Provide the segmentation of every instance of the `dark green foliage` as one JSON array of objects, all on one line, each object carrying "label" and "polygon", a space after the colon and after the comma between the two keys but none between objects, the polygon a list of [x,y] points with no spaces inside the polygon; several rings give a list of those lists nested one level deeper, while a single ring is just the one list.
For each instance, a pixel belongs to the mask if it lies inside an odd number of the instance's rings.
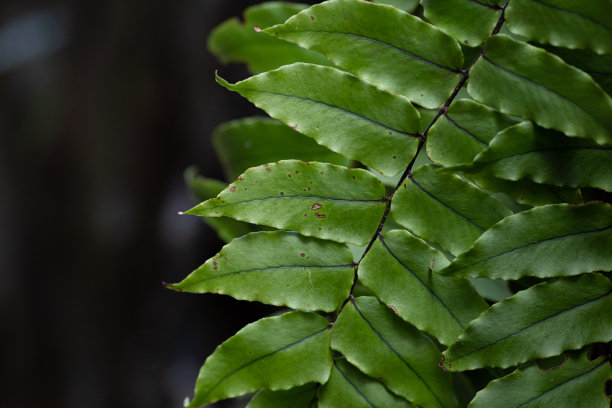
[{"label": "dark green foliage", "polygon": [[[220,25],[209,38],[209,47],[223,62],[246,62],[255,75],[232,85],[218,76],[218,83],[241,94],[276,119],[250,118],[221,125],[213,138],[230,184],[187,173],[186,178],[200,204],[185,213],[203,216],[229,244],[172,289],[200,293],[217,293],[294,309],[249,325],[221,345],[203,364],[189,408],[256,392],[247,407],[550,407],[607,407],[605,383],[611,377],[612,333],[612,205],[612,99],[609,94],[612,53],[612,6],[608,0],[421,0],[368,1],[333,0],[312,6],[276,2],[264,3],[245,11],[245,24],[232,20]],[[601,356],[590,356],[594,343]]]}]

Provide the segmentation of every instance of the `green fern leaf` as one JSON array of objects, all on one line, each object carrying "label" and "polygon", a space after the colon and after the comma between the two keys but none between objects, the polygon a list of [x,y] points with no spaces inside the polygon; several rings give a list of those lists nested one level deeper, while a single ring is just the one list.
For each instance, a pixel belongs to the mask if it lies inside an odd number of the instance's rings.
[{"label": "green fern leaf", "polygon": [[602,270],[612,270],[612,252],[608,250],[612,245],[612,206],[601,203],[590,203],[582,205],[557,204],[539,207],[506,218],[484,233],[467,252],[459,256],[446,268],[440,271],[441,274],[456,276],[510,279],[518,279],[524,276],[549,277],[574,275]]},{"label": "green fern leaf", "polygon": [[492,175],[496,177],[508,180],[518,180],[527,178],[537,183],[553,184],[558,186],[581,187],[596,187],[612,192],[612,147],[600,146],[588,139],[569,138],[557,132],[536,128],[528,121],[508,129],[495,136],[488,149],[480,154],[469,169]]},{"label": "green fern leaf", "polygon": [[181,282],[170,286],[175,290],[196,293],[210,293],[227,294],[237,299],[255,301],[303,310],[319,310],[331,312],[339,308],[348,295],[353,281],[354,269],[352,252],[345,245],[301,236],[295,233],[280,231],[254,233],[233,241]]},{"label": "green fern leaf", "polygon": [[566,350],[575,350],[594,342],[607,342],[612,340],[612,281],[599,274],[587,274],[578,278],[564,279],[536,285],[496,304],[471,323],[455,344],[444,352],[443,364],[448,370],[464,371],[487,366],[496,367],[509,367],[534,359],[555,356]]},{"label": "green fern leaf", "polygon": [[535,364],[526,368],[517,370],[509,375],[494,381],[476,395],[469,408],[507,408],[564,407],[609,408],[610,402],[605,393],[605,381],[612,376],[612,370],[608,360],[603,358],[593,361],[587,360],[587,352],[569,356],[562,366],[544,371]]},{"label": "green fern leaf", "polygon": [[372,167],[384,174],[392,176],[402,171],[416,153],[419,138],[420,118],[418,112],[407,99],[384,91],[353,76],[333,68],[307,64],[295,64],[255,76],[232,85],[217,76],[218,82],[232,91],[236,91],[272,116],[334,151]]},{"label": "green fern leaf", "polygon": [[417,104],[429,108],[441,106],[450,95],[460,79],[463,55],[457,42],[440,30],[418,18],[391,7],[353,0],[332,0],[309,8],[291,18],[283,24],[272,27],[263,31],[283,39],[322,53],[333,62],[373,84],[406,97]]},{"label": "green fern leaf", "polygon": [[367,171],[314,162],[310,163],[293,160],[288,160],[253,168],[248,170],[215,198],[206,201],[186,212],[186,214],[215,217],[226,216],[249,222],[271,226],[275,228],[295,230],[305,235],[362,245],[367,243],[378,224],[386,206],[384,186],[377,178]]},{"label": "green fern leaf", "polygon": [[479,60],[472,69],[468,83],[468,93],[477,100],[495,107],[503,113],[518,116],[532,121],[543,127],[559,130],[569,136],[592,138],[599,144],[612,144],[612,99],[593,80],[590,76],[542,49],[512,39],[502,35],[496,35],[487,40],[484,50],[484,57]]},{"label": "green fern leaf", "polygon": [[573,49],[590,49],[600,54],[612,54],[612,3],[608,0],[511,0],[506,11],[507,26],[510,31],[526,39],[561,47]]},{"label": "green fern leaf", "polygon": [[291,312],[280,316],[263,319],[248,325],[222,344],[206,360],[200,371],[196,384],[194,398],[188,406],[194,408],[223,399],[239,396],[259,389],[284,390],[311,382],[326,382],[332,366],[332,356],[329,348],[330,334],[327,321],[315,313]]},{"label": "green fern leaf", "polygon": [[471,47],[475,47],[479,45],[490,35],[502,13],[499,0],[421,0],[424,10],[425,17],[434,24],[442,29],[464,44]]}]

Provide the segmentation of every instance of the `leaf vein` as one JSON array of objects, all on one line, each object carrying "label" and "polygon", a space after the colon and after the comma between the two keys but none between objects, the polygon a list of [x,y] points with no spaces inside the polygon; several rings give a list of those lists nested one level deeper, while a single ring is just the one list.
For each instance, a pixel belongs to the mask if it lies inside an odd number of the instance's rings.
[{"label": "leaf vein", "polygon": [[373,403],[369,401],[365,395],[359,390],[355,384],[353,384],[343,371],[340,368],[337,364],[335,360],[334,362],[334,366],[341,375],[346,382],[352,387],[367,404],[371,407],[376,408],[376,407]]},{"label": "leaf vein", "polygon": [[461,126],[456,122],[446,113],[444,113],[445,118],[458,129],[474,139],[480,143],[485,146],[488,146],[488,144],[480,139],[472,133],[466,129]]},{"label": "leaf vein", "polygon": [[437,67],[456,74],[460,74],[461,71],[452,68],[445,65],[442,65],[430,60],[387,42],[370,37],[358,34],[335,31],[319,30],[300,30],[299,33],[312,33],[331,34],[348,36],[362,39],[371,41],[382,45],[399,51],[415,59],[420,61]]},{"label": "leaf vein", "polygon": [[577,12],[572,10],[562,8],[545,2],[540,0],[529,0],[542,5],[549,8],[554,9],[558,11],[573,15],[586,20],[590,21],[590,22],[603,28],[607,31],[612,31],[610,28],[586,15]]},{"label": "leaf vein", "polygon": [[352,115],[363,120],[371,123],[375,125],[397,133],[417,138],[420,137],[420,134],[401,131],[392,127],[388,126],[362,115],[336,105],[332,105],[325,102],[314,100],[309,98],[296,95],[289,95],[270,91],[266,91],[254,89],[243,89],[242,92],[247,91],[268,94],[283,97],[303,100],[315,104],[323,105],[328,107],[334,109],[341,111],[347,114]]}]

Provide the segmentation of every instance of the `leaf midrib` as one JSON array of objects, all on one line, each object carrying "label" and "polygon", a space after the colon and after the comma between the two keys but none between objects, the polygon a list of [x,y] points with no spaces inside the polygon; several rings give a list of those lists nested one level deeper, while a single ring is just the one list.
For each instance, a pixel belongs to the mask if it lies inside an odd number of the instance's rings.
[{"label": "leaf midrib", "polygon": [[449,113],[444,113],[443,116],[453,125],[458,129],[469,136],[474,139],[481,144],[485,146],[489,146],[487,145],[489,144],[483,141],[472,133],[460,125],[447,114]]},{"label": "leaf midrib", "polygon": [[341,107],[336,105],[332,105],[328,103],[320,101],[297,95],[290,95],[269,91],[260,90],[251,88],[242,88],[241,91],[246,92],[251,92],[267,94],[283,97],[294,99],[298,99],[309,102],[314,104],[318,104],[326,106],[329,108],[338,110],[350,115],[352,115],[360,119],[371,123],[375,125],[396,133],[412,137],[417,138],[421,137],[420,134],[401,131],[397,129],[376,121],[360,114]]},{"label": "leaf midrib", "polygon": [[389,48],[394,49],[411,57],[419,61],[456,74],[460,74],[462,72],[445,65],[439,64],[426,58],[387,42],[370,37],[358,34],[337,31],[321,30],[300,30],[298,31],[286,31],[283,33],[288,34],[313,33],[322,34],[328,34],[354,37],[380,44]]},{"label": "leaf midrib", "polygon": [[197,280],[189,284],[188,286],[192,286],[204,282],[211,280],[222,278],[229,276],[250,273],[284,269],[322,269],[345,268],[353,268],[356,264],[344,264],[342,265],[288,265],[272,266],[259,268],[255,268],[225,273],[200,279]]},{"label": "leaf midrib", "polygon": [[511,155],[491,160],[485,161],[480,161],[476,160],[475,163],[489,164],[511,159],[516,157],[523,156],[540,153],[571,152],[577,150],[583,150],[608,151],[612,151],[612,148],[600,147],[569,147],[563,148],[559,147],[557,148],[545,148],[535,149],[519,153],[515,153]]},{"label": "leaf midrib", "polygon": [[317,196],[302,196],[298,195],[290,196],[282,195],[284,196],[272,197],[267,197],[254,199],[250,199],[242,201],[231,203],[227,203],[213,206],[213,209],[221,208],[254,202],[257,202],[273,200],[296,199],[309,199],[333,201],[346,202],[373,203],[379,203],[386,202],[386,199],[383,198],[379,199],[374,199],[366,200],[354,199],[336,198]]}]

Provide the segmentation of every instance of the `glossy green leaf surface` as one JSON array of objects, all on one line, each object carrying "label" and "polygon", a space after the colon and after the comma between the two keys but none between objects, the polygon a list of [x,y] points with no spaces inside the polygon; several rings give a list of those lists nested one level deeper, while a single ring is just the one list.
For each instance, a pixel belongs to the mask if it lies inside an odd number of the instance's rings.
[{"label": "glossy green leaf surface", "polygon": [[386,206],[384,185],[368,171],[314,162],[310,163],[293,160],[288,160],[272,164],[259,166],[248,170],[231,184],[215,198],[203,202],[185,213],[203,216],[227,216],[244,221],[271,226],[280,229],[295,230],[305,235],[362,245],[367,243],[376,229]]},{"label": "glossy green leaf surface", "polygon": [[454,279],[440,276],[435,272],[448,264],[446,257],[406,231],[394,229],[378,239],[361,262],[358,271],[360,281],[374,292],[378,298],[395,311],[402,318],[416,327],[436,337],[442,344],[451,345],[466,327],[470,321],[478,317],[488,306],[466,279]]},{"label": "glossy green leaf surface", "polygon": [[499,200],[468,182],[455,175],[438,171],[432,166],[423,166],[414,171],[412,175],[397,192],[394,196],[391,208],[391,213],[397,222],[411,230],[417,235],[435,243],[455,256],[469,248],[476,239],[488,228],[511,213]]},{"label": "glossy green leaf surface", "polygon": [[486,388],[479,392],[469,406],[469,408],[487,408],[494,407],[498,408],[573,407],[606,408],[610,407],[610,400],[606,396],[604,389],[606,380],[612,376],[612,370],[608,361],[602,358],[590,362],[584,352],[579,355],[573,355],[568,357],[566,362],[560,367],[547,370],[540,369],[538,365],[534,364],[524,369],[517,370],[511,374],[500,379],[492,381]]},{"label": "glossy green leaf surface", "polygon": [[450,375],[442,371],[438,366],[440,353],[431,340],[403,321],[389,308],[380,303],[375,297],[362,297],[347,303],[333,326],[332,348],[343,354],[350,363],[366,374],[383,382],[389,390],[420,406],[435,407],[455,407],[457,403],[453,394],[448,392],[451,387]]},{"label": "glossy green leaf surface", "polygon": [[590,76],[540,48],[516,41],[503,35],[497,35],[486,41],[484,55],[472,68],[468,85],[468,93],[477,100],[493,106],[503,113],[518,116],[532,121],[543,127],[559,130],[569,136],[592,138],[599,144],[612,143],[612,98],[601,89]]},{"label": "glossy green leaf surface", "polygon": [[612,54],[612,4],[609,0],[511,0],[506,11],[507,26],[511,32],[526,39],[571,49],[589,49],[601,54]]},{"label": "glossy green leaf surface", "polygon": [[350,408],[383,408],[387,407],[406,408],[414,407],[414,405],[388,391],[383,384],[367,376],[348,363],[345,359],[340,357],[335,359],[333,368],[328,381],[322,388],[319,395],[318,408],[352,407]]},{"label": "glossy green leaf surface", "polygon": [[313,138],[320,144],[351,159],[358,160],[386,175],[392,176],[403,170],[415,154],[418,143],[418,133],[420,126],[420,115],[407,99],[384,91],[352,75],[332,68],[306,64],[295,64],[255,76],[232,85],[217,77],[218,82],[230,90],[238,92],[273,117],[282,121],[301,133]]},{"label": "glossy green leaf surface", "polygon": [[416,17],[391,7],[356,0],[332,0],[309,8],[289,19],[283,24],[272,27],[264,31],[280,38],[320,52],[336,64],[354,73],[368,82],[401,95],[424,107],[433,108],[443,105],[459,81],[463,57],[458,43],[442,31]]},{"label": "glossy green leaf surface", "polygon": [[435,162],[447,166],[451,166],[472,161],[476,155],[488,147],[488,143],[498,132],[515,123],[513,120],[486,106],[467,99],[461,99],[452,103],[449,108],[431,128],[428,135],[426,147],[428,156]]},{"label": "glossy green leaf surface", "polygon": [[596,271],[612,269],[612,252],[608,250],[612,245],[612,206],[595,202],[583,205],[554,204],[535,208],[506,218],[484,233],[467,252],[459,256],[446,268],[439,272],[445,275],[510,279],[518,279],[524,276],[549,277],[574,275]]},{"label": "glossy green leaf surface", "polygon": [[235,335],[223,343],[206,360],[200,371],[196,384],[194,398],[188,407],[198,407],[223,399],[239,396],[259,389],[284,390],[311,382],[326,382],[332,366],[332,356],[329,348],[330,334],[327,321],[316,313],[292,312],[280,316],[262,319],[243,328]]},{"label": "glossy green leaf surface", "polygon": [[259,73],[285,65],[297,62],[308,62],[325,65],[332,65],[324,56],[314,51],[306,50],[288,42],[271,37],[255,30],[255,26],[261,29],[283,22],[307,6],[303,4],[280,2],[267,2],[247,8],[244,14],[245,20],[243,24],[237,19],[230,19],[215,28],[208,38],[208,49],[224,63],[237,62],[246,64],[251,72]]},{"label": "glossy green leaf surface", "polygon": [[[196,169],[192,167],[186,170],[184,176],[186,182],[195,198],[199,202],[204,201],[216,196],[220,192],[227,187],[227,183],[216,180],[203,177],[196,174]],[[216,218],[207,218],[203,221],[214,229],[220,238],[227,243],[234,239],[256,230],[256,226],[226,217],[220,217]]]},{"label": "glossy green leaf surface", "polygon": [[424,10],[424,14],[427,19],[451,35],[459,41],[469,46],[474,47],[480,45],[490,34],[493,30],[497,21],[501,15],[501,11],[497,5],[499,1],[475,0],[421,0]]},{"label": "glossy green leaf surface", "polygon": [[213,145],[224,167],[225,173],[229,180],[233,180],[249,168],[286,159],[295,159],[305,161],[318,161],[346,166],[350,165],[350,160],[333,152],[276,120],[260,117],[251,117],[227,122],[217,127],[213,135]]},{"label": "glossy green leaf surface", "polygon": [[490,144],[489,148],[480,154],[474,162],[474,168],[499,178],[510,180],[518,180],[526,178],[538,183],[552,184],[558,186],[581,187],[596,187],[612,192],[612,147],[601,146],[588,139],[569,138],[558,132],[535,127],[528,121],[505,130],[496,136]]},{"label": "glossy green leaf surface", "polygon": [[287,390],[274,391],[264,390],[259,392],[251,399],[246,408],[313,408],[317,406],[316,402],[317,398],[316,396],[318,388],[317,384],[308,384]]},{"label": "glossy green leaf surface", "polygon": [[443,364],[447,369],[459,371],[468,370],[487,366],[496,367],[509,367],[537,358],[542,358],[555,356],[566,350],[575,350],[593,342],[607,342],[612,340],[612,281],[599,274],[586,274],[577,278],[569,278],[536,285],[494,305],[477,319],[473,321],[459,338],[444,354]]},{"label": "glossy green leaf surface", "polygon": [[337,309],[348,295],[353,281],[354,269],[352,252],[345,245],[302,236],[293,232],[275,231],[249,234],[228,244],[219,253],[193,272],[181,282],[170,286],[176,290],[197,293],[209,293],[226,294],[240,300],[247,300],[304,310],[319,310],[331,312]]}]

